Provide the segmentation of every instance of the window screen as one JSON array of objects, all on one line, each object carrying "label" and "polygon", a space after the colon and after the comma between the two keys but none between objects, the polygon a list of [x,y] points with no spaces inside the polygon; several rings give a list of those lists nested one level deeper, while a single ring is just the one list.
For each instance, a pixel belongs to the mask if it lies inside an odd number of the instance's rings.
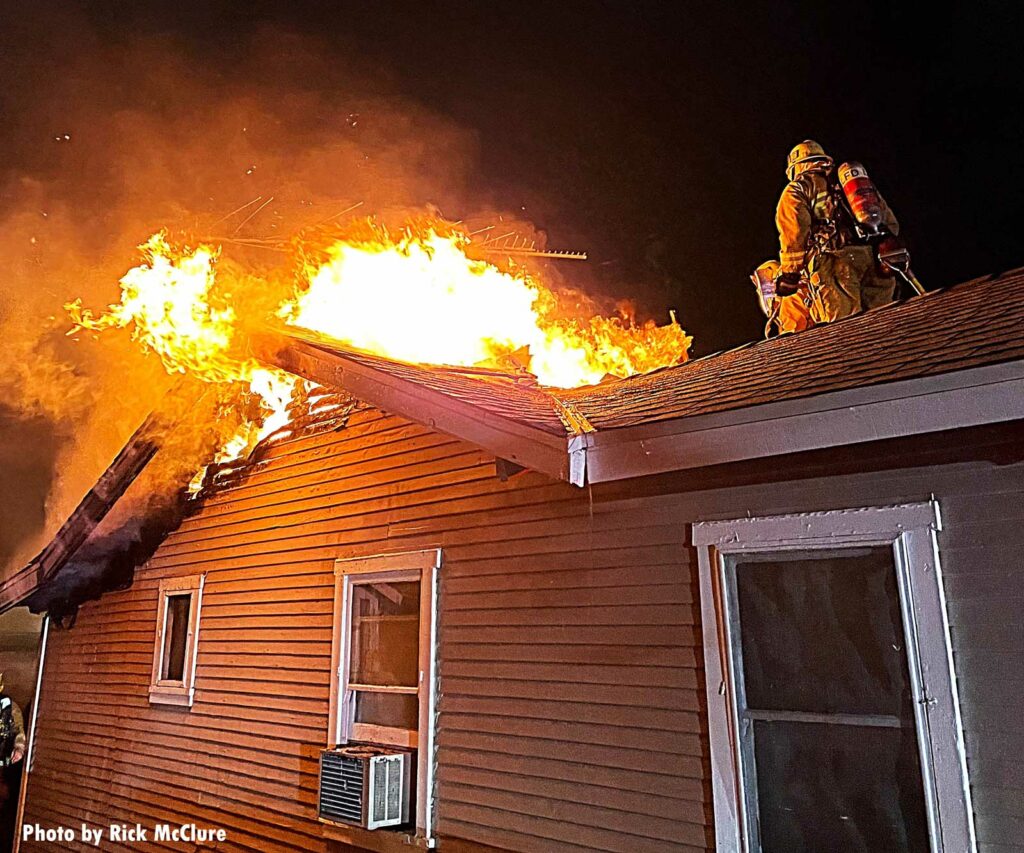
[{"label": "window screen", "polygon": [[353,586],[350,658],[349,687],[355,694],[355,722],[412,730],[418,725],[420,583],[416,581],[360,583]]},{"label": "window screen", "polygon": [[161,670],[161,680],[170,681],[183,681],[192,596],[190,592],[182,595],[168,595],[166,606],[166,624],[164,638],[163,660]]},{"label": "window screen", "polygon": [[737,559],[729,573],[734,658],[737,672],[737,699],[748,814],[756,817],[752,830],[765,853],[833,850],[854,851],[925,851],[929,850],[920,765],[898,589],[891,550],[880,548],[781,557],[777,554]]}]

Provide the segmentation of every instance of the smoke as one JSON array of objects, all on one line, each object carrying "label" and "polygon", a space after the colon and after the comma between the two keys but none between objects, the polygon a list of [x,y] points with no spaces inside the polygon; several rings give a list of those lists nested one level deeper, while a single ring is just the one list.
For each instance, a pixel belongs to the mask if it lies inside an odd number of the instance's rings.
[{"label": "smoke", "polygon": [[[158,38],[110,39],[71,9],[48,10],[11,16],[6,26],[7,49],[0,51],[0,75],[10,83],[0,95],[6,121],[0,134],[0,259],[0,447],[20,464],[5,466],[0,501],[0,560],[5,574],[27,562],[52,535],[172,383],[155,356],[144,356],[124,331],[64,336],[70,325],[62,304],[80,296],[86,306],[100,308],[118,299],[118,279],[137,262],[136,246],[162,227],[181,239],[282,236],[362,202],[361,212],[391,214],[433,206],[453,218],[497,205],[473,184],[478,152],[474,134],[394,93],[385,79],[352,61],[344,62],[311,39],[268,29],[238,40],[218,58]],[[262,249],[239,249],[248,265],[280,263]],[[225,215],[255,198],[259,200],[231,218]],[[241,221],[272,197],[249,222]]]}]

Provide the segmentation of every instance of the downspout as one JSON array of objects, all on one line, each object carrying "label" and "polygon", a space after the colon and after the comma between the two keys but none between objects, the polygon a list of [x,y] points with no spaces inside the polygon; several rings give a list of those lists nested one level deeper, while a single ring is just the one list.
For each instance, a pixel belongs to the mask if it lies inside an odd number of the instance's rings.
[{"label": "downspout", "polygon": [[31,717],[25,755],[23,759],[23,768],[15,826],[15,832],[12,853],[19,853],[22,833],[22,826],[27,792],[34,758],[37,723],[40,713],[40,704],[42,683],[50,621],[48,613],[44,618],[41,635],[39,656],[37,666],[36,683]]},{"label": "downspout", "polygon": [[583,487],[587,485],[587,451],[590,444],[590,432],[573,436],[568,441],[569,471],[569,481],[572,485]]}]

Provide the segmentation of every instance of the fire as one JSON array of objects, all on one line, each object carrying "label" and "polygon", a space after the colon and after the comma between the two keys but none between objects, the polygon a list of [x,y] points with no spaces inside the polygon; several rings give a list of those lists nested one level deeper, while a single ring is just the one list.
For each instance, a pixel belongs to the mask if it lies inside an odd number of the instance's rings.
[{"label": "fire", "polygon": [[524,270],[503,271],[494,264],[468,256],[469,238],[459,233],[444,235],[428,230],[394,239],[382,232],[373,240],[336,242],[327,249],[323,263],[305,263],[304,275],[309,287],[292,303],[284,305],[280,313],[289,323],[317,331],[366,351],[404,361],[469,366],[521,351],[528,352],[528,368],[542,384],[563,388],[596,383],[607,375],[626,376],[683,360],[690,340],[674,320],[661,328],[652,323],[639,327],[615,317],[568,318],[558,298]]},{"label": "fire", "polygon": [[[690,340],[676,322],[638,326],[623,317],[591,316],[552,292],[523,268],[504,269],[470,255],[470,237],[450,228],[427,227],[393,239],[386,231],[372,227],[359,238],[329,241],[325,249],[308,243],[296,244],[303,261],[297,289],[276,310],[289,323],[317,331],[363,350],[407,362],[469,366],[491,361],[523,363],[545,385],[565,388],[598,382],[607,375],[626,376],[684,360]],[[121,277],[121,300],[98,314],[82,307],[80,299],[65,306],[78,330],[128,329],[144,350],[157,354],[168,373],[187,373],[213,383],[244,383],[261,402],[262,414],[229,439],[213,461],[225,462],[242,456],[262,438],[287,424],[296,380],[288,374],[262,366],[244,353],[244,328],[253,328],[274,318],[257,314],[273,311],[273,298],[258,309],[251,299],[233,298],[227,289],[241,284],[217,270],[221,247],[200,244],[194,248],[172,246],[164,233],[157,233],[141,246],[142,262]],[[269,293],[269,283],[255,279],[251,283]]]},{"label": "fire", "polygon": [[145,261],[127,272],[120,280],[121,300],[98,315],[83,307],[80,299],[65,305],[75,325],[68,335],[82,328],[95,331],[130,327],[133,340],[138,340],[144,349],[158,355],[168,373],[188,373],[208,382],[248,383],[251,392],[259,396],[265,413],[260,424],[246,423],[227,442],[214,460],[221,463],[238,457],[260,440],[288,421],[287,408],[296,379],[282,372],[266,369],[253,360],[234,356],[237,317],[235,309],[216,294],[216,264],[220,250],[203,244],[195,248],[173,249],[164,233],[155,234],[139,247]]},{"label": "fire", "polygon": [[65,306],[76,326],[96,331],[112,328],[131,327],[133,338],[158,355],[169,373],[193,373],[213,381],[234,381],[242,378],[235,366],[226,356],[232,342],[235,314],[231,306],[217,307],[211,306],[211,293],[215,280],[215,267],[218,251],[208,246],[200,246],[193,250],[172,251],[163,233],[157,233],[139,247],[145,262],[128,271],[121,279],[121,301],[108,307],[107,311],[96,317],[90,309],[83,309],[80,299]]}]

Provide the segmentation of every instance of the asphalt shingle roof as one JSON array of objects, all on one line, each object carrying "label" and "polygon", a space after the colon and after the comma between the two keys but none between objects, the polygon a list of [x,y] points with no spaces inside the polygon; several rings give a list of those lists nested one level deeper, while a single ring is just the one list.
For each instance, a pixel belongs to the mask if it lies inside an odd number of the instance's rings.
[{"label": "asphalt shingle roof", "polygon": [[774,338],[643,375],[558,393],[560,399],[576,408],[599,431],[716,412],[938,374],[1024,358],[1024,269],[997,276],[983,278],[886,306],[796,334]]}]

